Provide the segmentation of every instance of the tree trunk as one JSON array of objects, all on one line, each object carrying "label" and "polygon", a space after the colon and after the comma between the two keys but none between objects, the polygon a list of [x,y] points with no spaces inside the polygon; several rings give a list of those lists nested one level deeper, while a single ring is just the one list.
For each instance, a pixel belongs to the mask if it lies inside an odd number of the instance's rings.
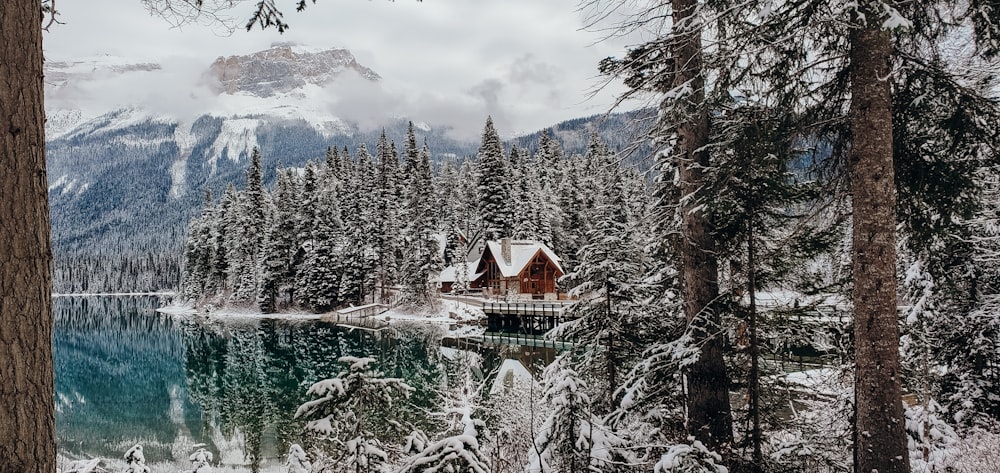
[{"label": "tree trunk", "polygon": [[52,351],[51,266],[50,229],[45,161],[42,42],[40,8],[38,0],[7,0],[0,3],[0,31],[4,32],[0,46],[0,164],[0,470],[21,473],[52,473],[55,469],[54,381]]},{"label": "tree trunk", "polygon": [[899,337],[895,265],[895,195],[891,106],[892,95],[888,78],[890,73],[891,39],[887,31],[871,26],[852,31],[850,39],[851,104],[850,115],[852,142],[848,157],[853,199],[853,292],[855,352],[855,472],[906,473],[910,472],[901,395],[899,359]]},{"label": "tree trunk", "polygon": [[689,95],[682,96],[685,121],[678,126],[675,149],[680,181],[682,226],[680,244],[681,263],[680,274],[685,314],[689,324],[693,325],[696,341],[701,344],[700,357],[689,369],[687,376],[688,432],[711,449],[726,455],[732,442],[732,424],[728,380],[724,361],[720,317],[711,307],[718,296],[718,265],[715,253],[715,241],[710,232],[710,225],[703,211],[695,211],[696,199],[692,198],[704,184],[703,170],[710,164],[706,150],[709,133],[708,111],[705,102],[701,30],[697,12],[698,0],[672,0],[674,26],[676,41],[673,88],[690,87]]}]

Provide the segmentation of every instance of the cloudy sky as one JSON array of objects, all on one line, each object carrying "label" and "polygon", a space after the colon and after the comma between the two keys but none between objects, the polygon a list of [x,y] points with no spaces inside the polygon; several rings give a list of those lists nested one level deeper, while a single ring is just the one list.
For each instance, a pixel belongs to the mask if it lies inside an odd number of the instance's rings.
[{"label": "cloudy sky", "polygon": [[[600,58],[622,54],[628,39],[602,41],[603,33],[583,30],[586,20],[574,0],[506,0],[488,1],[452,0],[396,0],[321,0],[301,13],[294,12],[293,0],[280,0],[291,28],[280,36],[276,30],[228,31],[218,25],[188,24],[175,28],[162,18],[152,16],[141,0],[104,0],[98,9],[92,2],[59,2],[61,25],[54,25],[44,38],[47,61],[62,61],[106,55],[163,63],[164,70],[154,79],[108,83],[77,91],[79,106],[84,94],[90,108],[127,102],[177,114],[194,113],[212,99],[203,91],[194,91],[200,73],[219,56],[245,54],[268,48],[275,41],[291,42],[314,48],[340,47],[350,49],[361,62],[384,77],[376,90],[357,90],[348,85],[331,88],[337,97],[331,100],[332,112],[340,116],[372,121],[384,116],[406,116],[414,120],[455,127],[457,135],[476,137],[487,114],[492,114],[504,136],[533,131],[566,119],[605,112],[621,88],[614,83],[592,98],[590,93],[605,82],[595,71]],[[242,25],[256,2],[244,1],[225,13]],[[50,97],[49,105],[67,105],[67,96]]]}]

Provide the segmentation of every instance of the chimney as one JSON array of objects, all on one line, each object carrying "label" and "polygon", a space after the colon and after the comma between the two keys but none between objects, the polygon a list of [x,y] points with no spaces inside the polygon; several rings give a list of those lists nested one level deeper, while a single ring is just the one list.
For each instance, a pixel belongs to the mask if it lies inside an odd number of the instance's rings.
[{"label": "chimney", "polygon": [[508,265],[512,263],[511,246],[511,240],[508,236],[507,238],[501,238],[501,255],[504,261]]}]

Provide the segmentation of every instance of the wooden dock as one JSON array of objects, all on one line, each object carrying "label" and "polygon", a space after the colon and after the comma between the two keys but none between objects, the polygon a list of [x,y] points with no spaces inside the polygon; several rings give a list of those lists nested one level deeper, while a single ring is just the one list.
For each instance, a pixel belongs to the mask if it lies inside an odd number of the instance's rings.
[{"label": "wooden dock", "polygon": [[535,336],[544,334],[562,323],[574,319],[564,314],[566,305],[558,302],[483,302],[482,311],[487,315],[487,332]]}]

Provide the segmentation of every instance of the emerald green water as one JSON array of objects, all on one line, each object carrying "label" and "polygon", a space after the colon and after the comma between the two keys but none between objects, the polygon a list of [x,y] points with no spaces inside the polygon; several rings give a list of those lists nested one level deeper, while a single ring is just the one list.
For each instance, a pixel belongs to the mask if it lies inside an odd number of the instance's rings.
[{"label": "emerald green water", "polygon": [[[383,332],[351,330],[314,320],[238,318],[222,321],[157,313],[158,297],[71,297],[54,299],[57,439],[60,454],[68,458],[118,458],[135,443],[143,443],[147,464],[166,463],[182,468],[190,467],[187,459],[199,443],[212,452],[219,465],[248,465],[251,457],[259,458],[265,468],[278,466],[290,443],[302,443],[302,426],[293,413],[306,399],[308,385],[340,372],[339,356],[374,356],[387,376],[400,377],[416,388],[412,401],[418,406],[433,408],[432,394],[448,376],[449,362],[440,349],[441,328],[423,325],[402,326]],[[520,358],[528,364],[552,354],[521,347],[481,347],[482,369],[486,376],[506,358]]]}]

